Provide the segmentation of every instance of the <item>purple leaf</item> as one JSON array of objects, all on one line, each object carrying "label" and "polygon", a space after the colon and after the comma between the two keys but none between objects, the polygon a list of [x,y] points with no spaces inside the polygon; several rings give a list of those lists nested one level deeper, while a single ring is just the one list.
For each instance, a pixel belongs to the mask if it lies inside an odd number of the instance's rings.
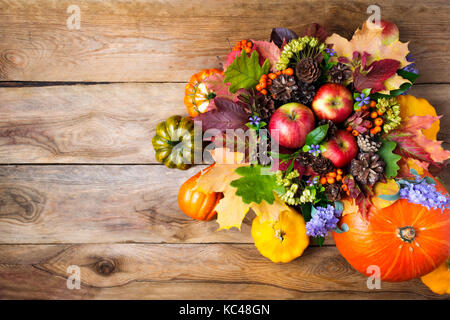
[{"label": "purple leaf", "polygon": [[240,105],[226,98],[214,98],[215,105],[215,109],[205,113],[203,113],[194,118],[194,121],[202,121],[202,130],[205,131],[211,129],[217,129],[223,132],[227,129],[243,129],[244,131],[248,129],[246,125],[249,116]]},{"label": "purple leaf", "polygon": [[271,34],[270,41],[275,43],[280,49],[284,42],[289,42],[290,40],[298,38],[297,34],[293,31],[289,29],[285,28],[273,28]]},{"label": "purple leaf", "polygon": [[383,82],[395,74],[400,65],[399,61],[391,59],[383,59],[385,60],[374,61],[367,69],[370,71],[365,75],[361,74],[360,69],[356,69],[353,76],[354,78],[354,85],[357,91],[362,92],[363,89],[371,88],[371,94],[380,91],[385,90],[385,85],[384,87]]}]

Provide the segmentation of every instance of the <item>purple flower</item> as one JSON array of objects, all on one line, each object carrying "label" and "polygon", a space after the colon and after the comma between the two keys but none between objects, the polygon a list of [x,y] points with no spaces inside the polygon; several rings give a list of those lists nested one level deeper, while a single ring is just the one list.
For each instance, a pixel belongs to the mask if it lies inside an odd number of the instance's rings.
[{"label": "purple flower", "polygon": [[429,184],[424,180],[417,184],[405,181],[400,190],[400,198],[406,199],[410,202],[424,206],[429,209],[431,208],[435,209],[440,208],[441,210],[445,209],[450,208],[450,199],[448,194],[444,195],[438,192],[433,184]]},{"label": "purple flower", "polygon": [[341,212],[337,212],[334,207],[328,204],[326,208],[320,207],[315,208],[315,213],[313,213],[311,220],[306,223],[307,235],[315,237],[320,236],[325,237],[329,231],[335,229],[341,215]]},{"label": "purple flower", "polygon": [[320,145],[311,145],[310,148],[309,153],[316,157],[321,153],[320,149]]},{"label": "purple flower", "polygon": [[334,49],[328,48],[325,49],[325,50],[329,56],[333,56],[337,55],[337,53]]},{"label": "purple flower", "polygon": [[261,120],[262,119],[257,116],[254,116],[249,118],[251,124],[255,126],[259,126],[258,125]]},{"label": "purple flower", "polygon": [[364,93],[361,93],[360,96],[355,98],[355,100],[359,102],[358,105],[358,106],[363,107],[361,106],[365,105],[369,104],[370,100],[370,97],[365,95]]}]

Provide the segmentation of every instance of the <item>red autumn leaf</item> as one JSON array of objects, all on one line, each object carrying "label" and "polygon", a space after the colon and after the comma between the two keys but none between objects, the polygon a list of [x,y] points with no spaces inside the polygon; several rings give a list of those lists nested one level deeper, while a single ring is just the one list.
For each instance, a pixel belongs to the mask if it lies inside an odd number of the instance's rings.
[{"label": "red autumn leaf", "polygon": [[389,139],[397,143],[397,147],[395,150],[395,152],[404,157],[409,158],[413,158],[421,161],[432,162],[433,161],[428,152],[425,151],[423,147],[418,144],[415,139],[415,134],[408,132],[393,132],[389,134]]},{"label": "red autumn leaf", "polygon": [[436,166],[440,167],[440,163],[446,161],[450,156],[450,151],[444,150],[442,147],[442,141],[432,140],[428,139],[423,133],[422,130],[430,128],[431,125],[441,117],[431,115],[419,116],[413,115],[415,116],[408,117],[404,122],[401,128],[389,133],[388,138],[396,142],[397,142],[398,151],[401,155],[411,157],[418,160],[433,164]]},{"label": "red autumn leaf", "polygon": [[408,117],[404,122],[400,130],[404,131],[408,131],[414,133],[418,130],[428,129],[435,121],[439,120],[442,116],[434,116],[430,115],[420,116],[414,115],[409,117]]},{"label": "red autumn leaf", "polygon": [[[229,84],[224,82],[225,75],[217,73],[210,76],[203,81],[207,87],[209,91],[216,93],[216,98],[226,98],[231,100],[234,102],[238,102],[238,96],[245,90],[239,90],[234,94],[229,92]],[[212,99],[208,109],[215,109],[215,100],[217,99]]]},{"label": "red autumn leaf", "polygon": [[281,50],[274,42],[262,41],[253,41],[256,47],[256,49],[260,55],[260,60],[262,56],[262,60],[268,59],[270,63],[270,70],[272,71],[276,71],[275,67],[277,62],[281,55]]},{"label": "red autumn leaf", "polygon": [[367,186],[363,186],[365,192],[361,192],[355,200],[355,202],[358,207],[360,213],[364,219],[367,219],[368,217],[371,206],[373,205],[371,199],[372,198],[374,194],[372,190]]},{"label": "red autumn leaf", "polygon": [[395,74],[400,65],[400,61],[389,59],[383,59],[385,60],[374,61],[370,66],[366,68],[368,70],[367,74],[362,74],[360,69],[356,69],[353,76],[354,78],[354,85],[357,91],[362,92],[363,89],[372,88],[371,93],[382,91],[386,89],[383,82]]},{"label": "red autumn leaf", "polygon": [[328,36],[328,32],[326,31],[324,27],[317,23],[311,23],[306,26],[303,36],[309,36],[314,37],[319,39],[319,41],[324,42]]},{"label": "red autumn leaf", "polygon": [[217,129],[223,132],[228,129],[240,129],[247,130],[246,124],[249,116],[241,106],[234,102],[226,98],[215,98],[215,109],[199,115],[193,120],[202,122],[202,130],[205,131],[211,129]]}]

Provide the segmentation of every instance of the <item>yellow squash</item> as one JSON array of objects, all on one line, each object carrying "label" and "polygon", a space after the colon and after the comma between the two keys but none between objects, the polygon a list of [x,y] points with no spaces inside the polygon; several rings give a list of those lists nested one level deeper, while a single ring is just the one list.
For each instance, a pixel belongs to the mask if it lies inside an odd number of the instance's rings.
[{"label": "yellow squash", "polygon": [[422,282],[431,289],[434,293],[441,294],[450,294],[450,258],[433,271],[424,276],[421,277]]},{"label": "yellow squash", "polygon": [[306,229],[305,222],[302,215],[291,209],[281,212],[278,221],[273,221],[267,220],[262,222],[259,216],[253,220],[251,233],[257,248],[262,255],[267,258],[276,263],[281,262],[289,262],[302,255],[309,242],[309,238],[306,233]]}]

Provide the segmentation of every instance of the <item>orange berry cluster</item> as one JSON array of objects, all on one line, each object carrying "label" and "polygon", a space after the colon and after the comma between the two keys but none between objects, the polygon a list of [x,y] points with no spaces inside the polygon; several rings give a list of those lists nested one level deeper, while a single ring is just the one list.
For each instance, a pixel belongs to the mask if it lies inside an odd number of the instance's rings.
[{"label": "orange berry cluster", "polygon": [[253,46],[253,44],[251,41],[247,40],[243,39],[245,40],[238,41],[234,47],[233,47],[232,51],[238,51],[245,50],[246,53],[250,53]]},{"label": "orange berry cluster", "polygon": [[[375,110],[370,113],[370,118],[373,119],[373,123],[370,124],[370,133],[374,135],[380,132],[381,132],[381,127],[383,123],[383,120],[381,116],[384,114],[379,110]],[[356,130],[355,130],[350,126],[346,127],[347,131],[351,131],[354,136],[358,136],[360,133]],[[376,102],[371,100],[370,104],[370,108],[372,108],[372,109],[376,107]],[[363,110],[367,110],[367,106],[364,105],[364,106],[360,108]]]},{"label": "orange berry cluster", "polygon": [[342,169],[338,168],[336,171],[336,169],[332,171],[327,173],[326,176],[321,177],[320,182],[323,185],[327,183],[329,184],[333,184],[337,181],[338,182],[342,181],[343,177],[343,173]]},{"label": "orange berry cluster", "polygon": [[264,74],[263,74],[259,80],[259,84],[257,85],[256,86],[256,90],[263,94],[263,95],[267,95],[267,87],[271,85],[272,85],[273,80],[275,80],[279,75],[284,74],[289,76],[293,76],[294,70],[291,68],[287,68],[282,71],[278,71],[274,73]]}]

